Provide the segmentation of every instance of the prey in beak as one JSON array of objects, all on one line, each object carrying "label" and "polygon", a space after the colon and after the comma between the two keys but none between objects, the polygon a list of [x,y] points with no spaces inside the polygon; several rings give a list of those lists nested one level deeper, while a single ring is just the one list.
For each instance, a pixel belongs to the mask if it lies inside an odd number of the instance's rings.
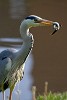
[{"label": "prey in beak", "polygon": [[[40,17],[33,15],[31,15],[26,18],[24,19],[27,20],[28,20],[29,25],[29,29],[31,27],[44,26],[53,26],[53,30],[54,29],[52,33],[52,35],[56,33],[60,28],[61,26],[58,22],[54,22],[49,20],[43,19]],[[30,20],[30,24],[29,22]]]},{"label": "prey in beak", "polygon": [[53,26],[54,30],[52,33],[52,35],[56,33],[61,27],[62,25],[57,22],[53,22]]},{"label": "prey in beak", "polygon": [[55,34],[60,28],[61,26],[58,22],[48,21],[50,20],[40,19],[42,20],[38,20],[35,22],[40,23],[40,26],[53,26],[54,31],[53,31],[51,35]]}]

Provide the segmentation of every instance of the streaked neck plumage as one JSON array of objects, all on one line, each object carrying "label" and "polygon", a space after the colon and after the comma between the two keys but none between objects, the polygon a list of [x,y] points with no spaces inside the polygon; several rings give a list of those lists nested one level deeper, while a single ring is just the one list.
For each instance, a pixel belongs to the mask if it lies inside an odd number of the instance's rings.
[{"label": "streaked neck plumage", "polygon": [[27,24],[26,25],[25,21],[23,21],[20,26],[20,32],[23,42],[22,47],[21,45],[21,50],[22,52],[22,48],[25,47],[28,49],[28,48],[32,48],[33,46],[34,38],[33,40],[33,35],[29,32],[29,28]]},{"label": "streaked neck plumage", "polygon": [[[20,26],[20,33],[23,41],[23,43],[20,50],[15,54],[16,56],[15,56],[16,58],[14,59],[14,64],[13,67],[17,68],[16,67],[18,67],[20,65],[21,66],[26,61],[26,59],[31,51],[33,46],[33,42],[34,42],[33,35],[29,32],[29,29],[27,25],[24,21],[21,23],[21,26]],[[14,66],[14,65],[16,65]],[[15,67],[15,66],[17,66]]]},{"label": "streaked neck plumage", "polygon": [[30,33],[29,32],[28,26],[22,22],[20,28],[20,33],[23,40],[23,43],[19,51],[15,53],[15,56],[13,60],[12,67],[11,71],[10,72],[7,77],[8,77],[9,80],[11,76],[16,70],[17,70],[22,67],[20,66],[23,65],[25,63],[26,59],[30,53],[32,49],[34,40],[33,37],[34,36]]}]

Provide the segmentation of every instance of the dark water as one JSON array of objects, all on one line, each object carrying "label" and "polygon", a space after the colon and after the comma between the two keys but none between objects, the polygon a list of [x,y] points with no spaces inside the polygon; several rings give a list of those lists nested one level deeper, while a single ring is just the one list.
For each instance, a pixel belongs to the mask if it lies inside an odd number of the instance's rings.
[{"label": "dark water", "polygon": [[[50,34],[53,30],[52,31],[52,27],[42,27],[32,28],[30,31],[33,33],[35,41],[34,47],[33,49],[34,61],[34,63],[35,61],[33,70],[34,84],[32,84],[37,86],[37,88],[38,92],[43,93],[44,89],[44,82],[47,81],[48,81],[49,85],[49,90],[56,91],[66,91],[67,89],[67,28],[66,30],[67,24],[67,1],[65,0],[31,0],[9,0],[5,1],[1,0],[0,3],[0,37],[2,38],[6,37],[11,37],[15,38],[16,37],[20,37],[19,32],[19,28],[21,20],[22,20],[28,15],[32,14],[37,15],[46,19],[52,20],[53,21],[57,21],[61,23],[62,24],[62,28],[53,36],[50,35]],[[3,44],[1,43],[0,43],[1,45]],[[9,44],[8,42],[7,44]]]}]

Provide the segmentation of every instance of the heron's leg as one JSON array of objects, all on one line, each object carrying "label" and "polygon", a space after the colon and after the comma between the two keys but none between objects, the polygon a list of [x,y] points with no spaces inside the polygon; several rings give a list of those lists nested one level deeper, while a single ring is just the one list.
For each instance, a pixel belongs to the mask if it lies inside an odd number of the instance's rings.
[{"label": "heron's leg", "polygon": [[1,92],[3,93],[3,100],[5,100],[5,91]]},{"label": "heron's leg", "polygon": [[2,88],[3,100],[5,100],[5,96],[4,85],[2,85]]},{"label": "heron's leg", "polygon": [[10,86],[10,91],[9,100],[12,100],[12,93],[14,88],[14,84],[11,88]]},{"label": "heron's leg", "polygon": [[12,100],[12,90],[10,88],[10,91],[9,100]]}]

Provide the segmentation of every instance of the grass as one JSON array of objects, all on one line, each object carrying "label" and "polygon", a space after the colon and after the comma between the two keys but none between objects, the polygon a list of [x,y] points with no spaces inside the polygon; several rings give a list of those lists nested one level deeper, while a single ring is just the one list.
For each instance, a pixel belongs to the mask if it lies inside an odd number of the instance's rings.
[{"label": "grass", "polygon": [[44,95],[42,95],[36,96],[36,86],[33,86],[32,91],[33,96],[33,100],[67,100],[67,92],[59,93],[60,92],[56,93],[48,92],[48,82],[45,82]]},{"label": "grass", "polygon": [[47,97],[46,95],[44,96],[39,95],[36,99],[37,100],[67,100],[67,92],[59,93],[55,93],[49,92],[51,93],[48,93]]}]

